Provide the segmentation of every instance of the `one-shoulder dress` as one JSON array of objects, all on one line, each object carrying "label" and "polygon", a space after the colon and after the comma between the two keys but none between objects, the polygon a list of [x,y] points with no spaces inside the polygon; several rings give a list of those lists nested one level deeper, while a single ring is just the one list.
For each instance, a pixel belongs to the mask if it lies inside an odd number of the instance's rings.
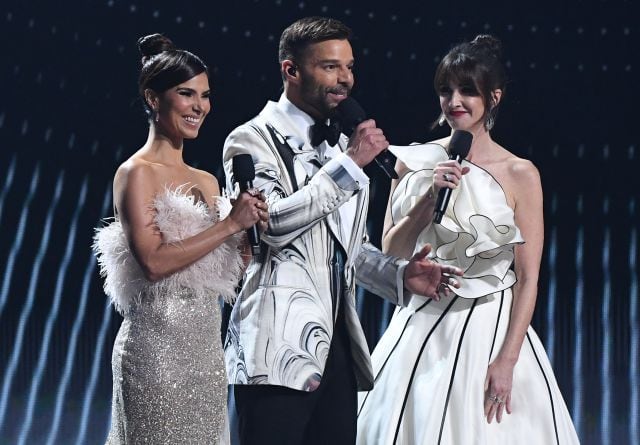
[{"label": "one-shoulder dress", "polygon": [[[423,445],[450,444],[528,444],[543,445],[580,443],[543,346],[533,329],[529,326],[514,372],[511,396],[513,414],[503,414],[502,422],[488,424],[484,415],[485,379],[488,366],[500,351],[508,328],[513,297],[512,288],[517,278],[511,268],[514,258],[514,245],[524,242],[514,220],[514,214],[499,183],[487,171],[472,163],[463,160],[463,166],[471,168],[454,191],[441,224],[428,224],[420,234],[415,247],[416,251],[429,242],[432,246],[431,259],[440,263],[454,265],[464,270],[460,289],[455,289],[455,295],[437,301],[414,295],[408,307],[397,309],[387,329],[372,354],[375,380],[373,389],[359,395],[358,444],[386,444]],[[400,181],[391,198],[392,220],[397,223],[429,188],[436,163],[448,159],[445,149],[435,143],[390,148],[411,169]]]}]

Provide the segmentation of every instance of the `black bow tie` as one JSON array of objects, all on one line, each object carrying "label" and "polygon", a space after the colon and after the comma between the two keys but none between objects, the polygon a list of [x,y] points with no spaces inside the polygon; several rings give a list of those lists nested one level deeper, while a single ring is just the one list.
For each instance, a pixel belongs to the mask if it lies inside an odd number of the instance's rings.
[{"label": "black bow tie", "polygon": [[335,146],[338,142],[341,131],[337,121],[331,121],[329,125],[324,122],[316,121],[316,123],[310,127],[310,140],[312,146],[316,147],[326,140],[329,146]]}]

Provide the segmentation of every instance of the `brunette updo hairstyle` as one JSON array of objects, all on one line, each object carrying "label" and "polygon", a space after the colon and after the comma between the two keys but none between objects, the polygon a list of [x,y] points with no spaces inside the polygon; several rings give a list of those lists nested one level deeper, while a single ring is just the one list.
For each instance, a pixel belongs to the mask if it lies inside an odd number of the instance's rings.
[{"label": "brunette updo hairstyle", "polygon": [[434,87],[438,96],[443,89],[449,88],[449,83],[475,88],[476,92],[482,97],[485,108],[484,121],[485,128],[490,129],[496,117],[498,105],[493,106],[492,91],[498,89],[502,90],[502,98],[504,95],[507,81],[504,67],[501,61],[502,51],[502,44],[497,38],[486,34],[477,36],[470,42],[464,42],[451,49],[438,65],[434,79]]},{"label": "brunette updo hairstyle", "polygon": [[153,115],[153,111],[145,100],[145,90],[150,89],[159,94],[204,72],[208,75],[208,68],[200,58],[191,52],[177,48],[169,38],[157,33],[142,37],[138,40],[137,45],[142,57],[141,61],[142,65],[138,82],[139,90],[145,112],[150,119]]}]

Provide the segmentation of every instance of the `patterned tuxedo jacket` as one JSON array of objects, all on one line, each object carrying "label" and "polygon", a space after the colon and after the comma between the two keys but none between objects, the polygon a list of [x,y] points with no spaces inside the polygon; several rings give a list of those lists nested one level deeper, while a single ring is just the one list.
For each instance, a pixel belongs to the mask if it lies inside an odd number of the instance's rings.
[{"label": "patterned tuxedo jacket", "polygon": [[[360,389],[371,389],[373,378],[367,344],[355,308],[355,282],[399,305],[411,295],[403,288],[401,275],[407,261],[385,255],[366,241],[366,221],[368,202],[368,187],[361,188],[335,158],[322,165],[315,149],[305,142],[306,138],[275,102],[269,102],[257,117],[235,129],[226,139],[223,155],[228,190],[233,189],[232,159],[235,155],[248,153],[253,157],[256,173],[254,187],[263,190],[267,198],[270,213],[269,228],[262,236],[262,252],[247,268],[242,287],[232,311],[225,343],[225,357],[230,384],[267,384],[283,386],[299,390],[312,391],[319,385],[329,351],[335,321],[331,295],[339,292],[335,287],[333,258],[335,249],[342,248],[346,255],[344,280],[347,288],[343,301],[347,328],[350,336],[355,375]],[[351,198],[356,193],[358,204],[351,235],[345,240],[341,234],[339,206]],[[342,134],[339,146],[344,152],[347,144],[347,137]]]}]

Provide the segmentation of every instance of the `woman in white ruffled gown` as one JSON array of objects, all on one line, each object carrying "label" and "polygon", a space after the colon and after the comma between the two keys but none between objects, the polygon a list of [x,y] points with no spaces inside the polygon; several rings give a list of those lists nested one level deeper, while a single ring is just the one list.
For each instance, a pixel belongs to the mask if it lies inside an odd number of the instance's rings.
[{"label": "woman in white ruffled gown", "polygon": [[183,157],[183,139],[195,138],[210,108],[208,72],[203,62],[194,54],[175,48],[167,38],[155,33],[138,41],[143,58],[139,87],[150,124],[148,142],[118,168],[113,183],[116,216],[113,222],[97,231],[94,246],[105,282],[104,287],[115,307],[124,317],[114,345],[112,357],[113,387],[112,422],[107,444],[149,443],[154,444],[209,444],[228,443],[227,408],[227,381],[220,334],[220,295],[231,302],[244,266],[241,255],[244,230],[258,223],[264,227],[268,210],[261,196],[242,193],[232,206],[228,199],[219,197],[220,191],[215,176],[184,164]]},{"label": "woman in white ruffled gown", "polygon": [[[534,310],[543,240],[543,216],[542,193],[538,171],[531,162],[517,157],[493,141],[489,133],[504,91],[505,77],[499,58],[500,42],[490,36],[478,36],[474,41],[458,45],[449,52],[437,69],[434,84],[439,97],[442,113],[440,123],[448,122],[452,129],[469,131],[473,136],[470,153],[461,164],[447,158],[448,138],[433,143],[390,148],[398,158],[399,180],[393,183],[383,240],[383,250],[407,258],[427,243],[432,244],[433,260],[461,267],[465,272],[459,289],[442,289],[440,300],[414,296],[408,308],[398,309],[372,355],[375,379],[373,390],[359,396],[358,443],[421,445],[448,444],[576,444],[578,439],[542,344],[529,324]],[[443,187],[454,189],[441,224],[432,222],[435,199]]]}]

